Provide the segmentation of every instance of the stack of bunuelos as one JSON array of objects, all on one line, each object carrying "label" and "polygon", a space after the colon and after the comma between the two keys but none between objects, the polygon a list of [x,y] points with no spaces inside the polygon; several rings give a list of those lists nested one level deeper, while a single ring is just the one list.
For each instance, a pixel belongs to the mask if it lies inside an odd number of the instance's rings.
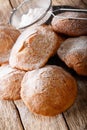
[{"label": "stack of bunuelos", "polygon": [[[54,19],[53,18],[52,25],[53,26],[43,25],[37,27],[33,33],[33,34],[27,36],[29,29],[26,30],[22,33],[10,26],[2,24],[0,26],[0,66],[1,64],[0,71],[0,99],[9,100],[17,100],[21,98],[29,109],[31,111],[38,114],[48,116],[53,116],[58,114],[64,111],[68,108],[74,103],[77,93],[77,84],[75,79],[67,72],[61,67],[54,65],[47,65],[47,61],[48,61],[50,57],[57,53],[60,58],[61,59],[65,62],[67,66],[74,69],[77,73],[78,74],[82,75],[87,76],[87,36],[80,36],[82,35],[87,35],[87,28],[84,29],[81,25],[79,26],[83,33],[77,33],[73,35],[74,30],[70,35],[74,36],[78,36],[80,37],[75,37],[66,39],[62,38],[60,34],[56,33],[60,28],[59,32],[61,33],[68,34],[70,33],[66,31],[62,31],[62,26],[61,22],[64,22],[62,19],[58,21]],[[69,20],[66,19],[65,23],[69,24]],[[76,21],[76,25],[79,21]],[[56,24],[57,28],[55,28],[55,24]],[[75,22],[75,20],[71,22]]]}]

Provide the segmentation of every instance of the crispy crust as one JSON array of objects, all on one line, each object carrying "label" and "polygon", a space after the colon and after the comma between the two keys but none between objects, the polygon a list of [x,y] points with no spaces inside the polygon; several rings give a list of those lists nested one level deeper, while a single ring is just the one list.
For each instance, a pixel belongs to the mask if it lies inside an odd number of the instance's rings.
[{"label": "crispy crust", "polygon": [[26,73],[24,77],[21,85],[22,85],[21,91],[21,95],[22,99],[31,112],[42,115],[47,116],[54,116],[64,111],[68,108],[73,104],[77,94],[77,84],[74,78],[68,73],[64,71],[61,67],[53,66],[46,66],[40,69],[34,70]]},{"label": "crispy crust", "polygon": [[21,81],[25,73],[26,72],[15,69],[12,69],[8,64],[5,64],[1,66],[0,69],[0,99],[3,100],[1,99],[8,100],[15,100],[20,99],[20,93],[21,85]]},{"label": "crispy crust", "polygon": [[70,38],[64,41],[60,47],[57,52],[59,57],[65,62],[68,67],[72,68],[80,75],[82,75],[87,76],[87,36],[83,36],[75,38]]},{"label": "crispy crust", "polygon": [[20,32],[12,27],[12,26],[4,24],[0,24],[0,64],[6,63],[10,60],[9,59],[10,52],[16,40],[20,34]]},{"label": "crispy crust", "polygon": [[24,39],[24,35],[25,35],[27,35],[26,34],[26,30],[25,33],[23,32],[17,41],[12,50],[11,54],[10,59],[9,61],[11,66],[19,69],[27,71],[30,70],[36,69],[41,67],[44,66],[50,57],[55,54],[62,41],[63,41],[61,37],[56,34],[50,26],[41,26],[36,29],[36,32]]},{"label": "crispy crust", "polygon": [[[73,20],[66,17],[72,17],[77,18],[81,17],[79,18],[87,18],[87,14],[86,13],[82,13],[68,12],[64,12],[66,13],[62,13],[58,15],[56,16],[58,17],[54,17],[52,21],[52,26],[55,31],[61,33],[65,34],[69,36],[76,36],[87,35],[87,20]],[[61,17],[65,17],[65,19],[63,18]]]}]

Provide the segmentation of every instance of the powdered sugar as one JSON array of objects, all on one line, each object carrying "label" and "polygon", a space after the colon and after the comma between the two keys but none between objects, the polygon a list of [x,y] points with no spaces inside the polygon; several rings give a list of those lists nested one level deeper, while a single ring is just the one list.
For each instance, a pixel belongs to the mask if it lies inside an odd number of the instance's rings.
[{"label": "powdered sugar", "polygon": [[33,8],[35,9],[31,8],[29,9],[27,14],[22,15],[21,21],[19,27],[20,28],[28,25],[34,22],[42,16],[42,14],[44,14],[46,10],[46,8]]},{"label": "powdered sugar", "polygon": [[84,54],[85,53],[84,50],[87,50],[87,37],[86,36],[83,36],[75,38],[70,38],[63,42],[63,43],[60,47],[58,51],[60,53],[66,55],[64,54],[69,53],[81,50],[81,52],[82,50]]}]

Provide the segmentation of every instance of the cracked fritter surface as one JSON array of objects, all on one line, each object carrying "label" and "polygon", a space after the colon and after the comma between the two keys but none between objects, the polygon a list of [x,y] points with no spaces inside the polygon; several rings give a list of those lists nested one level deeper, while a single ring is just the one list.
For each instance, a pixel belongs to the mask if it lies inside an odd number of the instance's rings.
[{"label": "cracked fritter surface", "polygon": [[22,85],[21,91],[21,95],[22,99],[26,105],[29,109],[31,111],[34,113],[35,113],[47,116],[53,116],[58,114],[64,111],[72,105],[76,97],[77,93],[77,85],[75,80],[70,74],[63,70],[63,68],[56,66],[49,65],[42,68],[27,72],[24,77],[21,85]]},{"label": "cracked fritter surface", "polygon": [[45,65],[49,58],[54,54],[55,54],[62,41],[62,39],[59,35],[58,37],[57,34],[52,30],[51,26],[41,26],[36,29],[35,33],[31,34],[31,35],[24,39],[24,38],[28,32],[29,30],[26,32],[26,31],[20,35],[20,36],[13,48],[11,54],[10,58],[9,62],[10,60],[10,65],[13,67],[24,70],[26,71],[31,70],[38,68],[39,68]]},{"label": "cracked fritter surface", "polygon": [[12,48],[16,40],[20,34],[21,33],[10,25],[4,24],[0,24],[0,64],[1,64],[5,63],[9,61],[9,56]]},{"label": "cracked fritter surface", "polygon": [[67,66],[74,69],[78,74],[86,76],[87,74],[87,36],[79,36],[81,37],[74,38],[70,38],[64,41],[61,45],[57,52],[59,57],[65,62]]},{"label": "cracked fritter surface", "polygon": [[3,100],[3,99],[6,100],[15,100],[20,99],[20,95],[21,83],[23,77],[25,73],[24,71],[19,70],[11,68],[8,64],[5,64],[1,66],[0,69],[0,99]]},{"label": "cracked fritter surface", "polygon": [[87,18],[87,14],[86,13],[82,13],[70,12],[66,12],[64,13],[58,14],[57,16],[53,18],[52,22],[52,26],[54,30],[60,33],[67,34],[65,35],[72,36],[76,36],[87,35],[87,20],[81,20],[83,19],[80,20],[76,19],[78,20],[75,19],[71,19],[67,17],[80,18]]}]

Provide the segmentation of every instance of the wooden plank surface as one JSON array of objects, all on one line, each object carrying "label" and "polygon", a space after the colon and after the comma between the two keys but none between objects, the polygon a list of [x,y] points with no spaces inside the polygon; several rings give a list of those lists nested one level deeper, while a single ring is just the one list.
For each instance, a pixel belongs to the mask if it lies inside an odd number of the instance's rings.
[{"label": "wooden plank surface", "polygon": [[[76,7],[85,8],[87,8],[87,0],[52,0],[53,5],[68,5]],[[13,7],[17,7],[23,0],[10,0],[11,3]]]},{"label": "wooden plank surface", "polygon": [[10,0],[10,3],[12,8],[16,8],[19,4],[23,2],[23,0]]},{"label": "wooden plank surface", "polygon": [[[22,100],[17,101],[13,102],[7,101],[0,101],[0,130],[87,130],[87,77],[85,78],[78,78],[77,76],[78,86],[78,96],[76,101],[74,105],[64,113],[54,117],[44,117],[42,116],[34,115],[30,112],[29,111],[22,101]],[[5,2],[2,1],[4,0],[0,0],[0,21],[8,22],[9,17],[10,15],[10,11],[11,11],[13,7],[15,7],[20,4],[22,0],[10,0],[10,3],[9,0],[5,0]],[[79,5],[79,7],[82,7],[87,8],[87,0],[75,0],[77,1],[71,0],[53,0],[53,4],[71,5],[75,6]],[[85,2],[86,4],[83,3]]]},{"label": "wooden plank surface", "polygon": [[83,78],[85,77],[80,77],[78,78],[77,76],[78,90],[78,94],[77,99],[74,105],[68,110],[64,113],[65,118],[70,129],[71,130],[87,130],[87,77]]},{"label": "wooden plank surface", "polygon": [[87,0],[53,0],[53,4],[56,5],[54,4],[61,5],[67,5],[81,8],[87,8]]},{"label": "wooden plank surface", "polygon": [[6,1],[0,0],[0,22],[6,22],[7,23],[9,21],[10,13],[12,9],[10,5],[9,4],[9,0],[4,0]]},{"label": "wooden plank surface", "polygon": [[0,130],[23,130],[23,128],[18,114],[17,110],[15,108],[15,104],[14,106],[13,102],[7,101],[0,101]]},{"label": "wooden plank surface", "polygon": [[29,111],[22,101],[15,101],[15,103],[19,111],[23,125],[25,129],[26,130],[68,130],[67,126],[61,113],[60,115],[53,117],[47,117],[36,115],[35,115],[30,112]]}]

